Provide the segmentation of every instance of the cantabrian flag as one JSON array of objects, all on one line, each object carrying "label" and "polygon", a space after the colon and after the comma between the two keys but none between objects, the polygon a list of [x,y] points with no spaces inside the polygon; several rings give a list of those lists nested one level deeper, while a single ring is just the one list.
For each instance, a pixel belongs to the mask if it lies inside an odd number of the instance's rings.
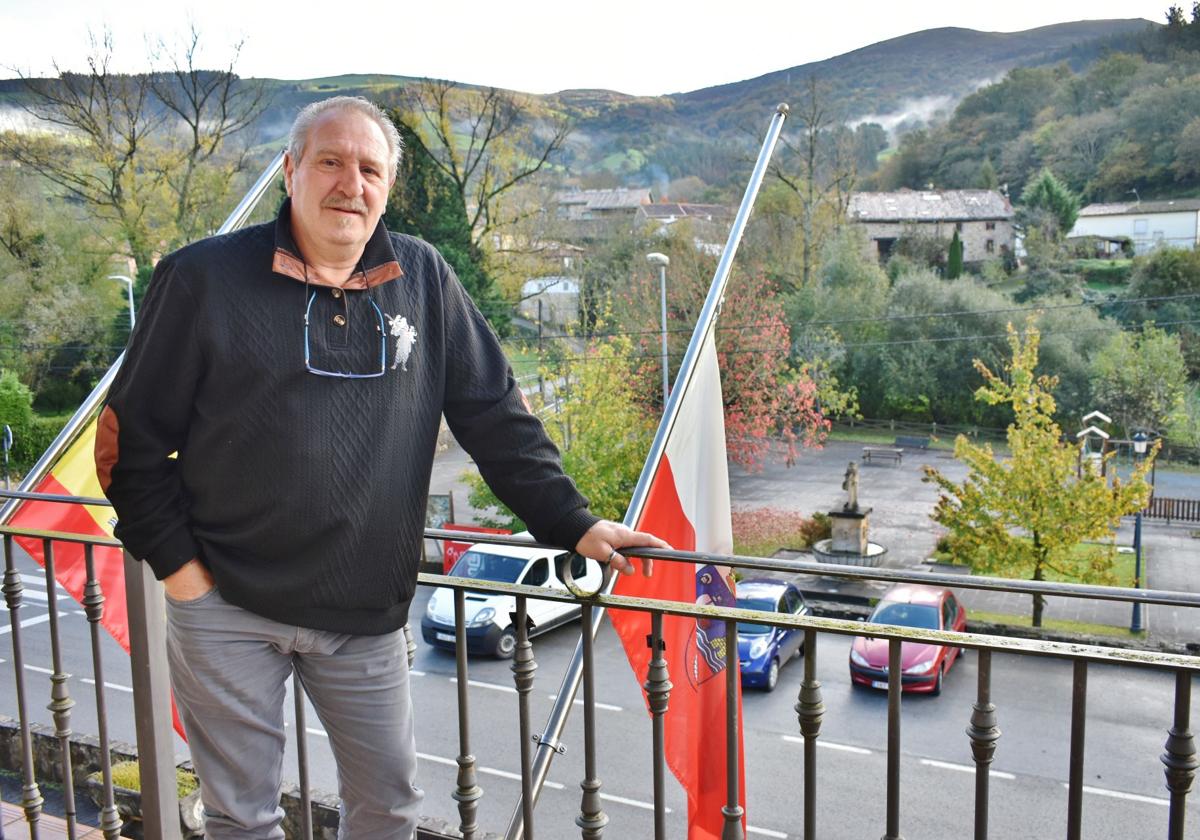
[{"label": "cantabrian flag", "polygon": [[[732,554],[732,536],[720,375],[711,330],[697,357],[695,372],[681,397],[680,408],[636,527],[666,539],[675,549]],[[672,688],[665,720],[666,762],[688,794],[688,840],[720,840],[724,821],[721,808],[727,804],[727,765],[725,659],[725,622],[665,615],[663,631]],[[735,583],[730,567],[660,561],[649,579],[639,574],[621,577],[613,590],[619,595],[735,606]],[[610,617],[639,680],[644,680],[652,653],[646,642],[651,632],[649,613],[613,610]],[[743,811],[745,791],[741,717],[740,673],[730,676],[737,682],[739,781]]]}]

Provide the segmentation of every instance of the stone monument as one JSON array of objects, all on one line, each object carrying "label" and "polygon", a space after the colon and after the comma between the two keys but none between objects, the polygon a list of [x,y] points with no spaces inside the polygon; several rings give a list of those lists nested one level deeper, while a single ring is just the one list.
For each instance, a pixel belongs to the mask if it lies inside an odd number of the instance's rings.
[{"label": "stone monument", "polygon": [[868,541],[869,515],[873,509],[859,505],[859,474],[858,463],[851,461],[845,473],[842,488],[848,495],[841,508],[828,511],[831,522],[831,538],[819,541],[813,548],[814,554],[819,561],[852,565],[875,566],[881,562],[886,549]]}]

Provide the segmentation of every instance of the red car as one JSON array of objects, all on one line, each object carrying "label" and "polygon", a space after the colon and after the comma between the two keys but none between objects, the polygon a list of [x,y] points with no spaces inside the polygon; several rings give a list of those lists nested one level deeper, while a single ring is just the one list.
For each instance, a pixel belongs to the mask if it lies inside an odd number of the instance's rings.
[{"label": "red car", "polygon": [[[926,586],[903,584],[893,587],[885,593],[868,620],[874,623],[938,630],[966,631],[966,610],[951,590]],[[914,642],[901,642],[902,690],[940,695],[945,674],[962,653],[962,648]],[[888,665],[889,639],[858,636],[854,638],[849,657],[850,676],[854,685],[886,689],[888,685]]]}]

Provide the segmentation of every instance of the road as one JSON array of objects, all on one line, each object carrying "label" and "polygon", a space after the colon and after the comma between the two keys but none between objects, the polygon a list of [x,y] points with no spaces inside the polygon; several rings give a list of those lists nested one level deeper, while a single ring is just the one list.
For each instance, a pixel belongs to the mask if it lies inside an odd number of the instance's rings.
[{"label": "road", "polygon": [[[1172,715],[1173,683],[1169,674],[1095,665],[1090,669],[1084,837],[1120,839],[1164,835],[1167,811],[1162,766],[1158,759]],[[1001,729],[992,788],[992,838],[1039,838],[1064,833],[1071,687],[1071,665],[1053,660],[997,656],[994,663],[993,692]],[[826,711],[820,739],[819,822],[832,838],[878,836],[884,832],[886,746],[886,694],[850,688],[847,675],[848,637],[821,637],[817,664]],[[972,822],[973,780],[966,729],[974,698],[977,655],[970,652],[948,676],[941,698],[904,698],[901,829],[906,837],[968,836]],[[649,725],[636,681],[621,656],[615,637],[605,624],[597,648],[599,764],[609,837],[650,837]],[[802,676],[801,660],[786,667],[775,693],[746,693],[744,706],[750,837],[799,837],[801,824],[802,750],[794,708]],[[472,744],[485,794],[479,815],[484,829],[502,833],[519,792],[516,700],[509,663],[481,658],[470,661]],[[421,753],[421,783],[427,792],[425,813],[457,822],[454,757],[458,754],[453,656],[420,644],[414,668],[413,687]],[[582,777],[582,713],[577,707],[564,738],[569,752],[555,760],[535,819],[541,837],[575,836]],[[27,605],[22,616],[28,700],[33,718],[48,724],[50,658],[44,580],[26,559]],[[80,610],[61,592],[63,662],[73,699],[72,730],[96,733],[88,625]],[[532,704],[535,730],[544,721],[578,635],[571,627],[535,639],[538,667]],[[106,636],[103,651],[112,738],[134,741],[128,660]],[[313,787],[336,790],[331,758],[317,718],[308,710]],[[0,640],[7,654],[0,666],[0,709],[16,713],[10,644]],[[683,836],[687,802],[672,782],[667,795],[672,836]],[[284,775],[295,778],[294,746],[290,746]],[[1188,819],[1194,833],[1200,822],[1194,796]],[[428,593],[419,593],[413,616],[420,616]]]}]

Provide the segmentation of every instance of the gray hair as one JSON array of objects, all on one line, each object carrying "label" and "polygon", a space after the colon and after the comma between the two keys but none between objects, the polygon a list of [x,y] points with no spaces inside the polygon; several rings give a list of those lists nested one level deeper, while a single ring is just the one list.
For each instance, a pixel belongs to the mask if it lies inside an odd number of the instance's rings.
[{"label": "gray hair", "polygon": [[378,125],[384,135],[388,148],[389,182],[394,181],[398,170],[402,148],[402,140],[396,127],[380,108],[363,97],[351,96],[337,96],[311,103],[299,112],[290,130],[287,150],[294,162],[301,160],[311,128],[321,116],[333,111],[351,111],[363,115]]}]

